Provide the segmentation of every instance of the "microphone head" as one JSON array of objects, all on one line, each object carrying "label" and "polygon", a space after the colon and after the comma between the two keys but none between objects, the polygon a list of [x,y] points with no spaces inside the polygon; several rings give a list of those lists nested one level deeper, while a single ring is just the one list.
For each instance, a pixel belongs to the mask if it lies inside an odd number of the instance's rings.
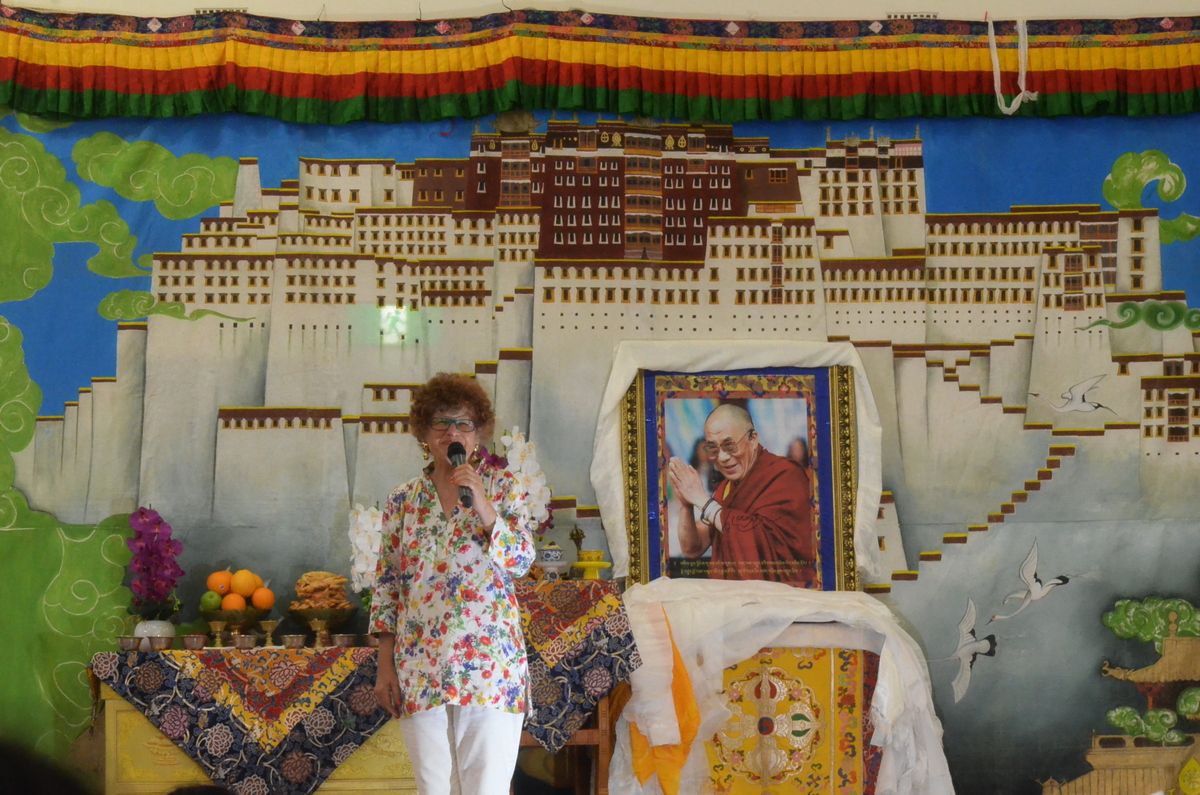
[{"label": "microphone head", "polygon": [[456,466],[463,465],[466,461],[466,453],[464,445],[459,442],[453,442],[447,447],[447,452],[450,462]]}]

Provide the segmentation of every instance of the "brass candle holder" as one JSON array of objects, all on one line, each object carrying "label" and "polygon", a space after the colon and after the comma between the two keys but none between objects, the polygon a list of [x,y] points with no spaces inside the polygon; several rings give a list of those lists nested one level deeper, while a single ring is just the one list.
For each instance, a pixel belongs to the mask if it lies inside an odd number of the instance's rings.
[{"label": "brass candle holder", "polygon": [[226,625],[226,621],[216,620],[208,622],[213,638],[212,648],[224,648],[222,634]]},{"label": "brass candle holder", "polygon": [[330,637],[327,629],[328,619],[310,619],[309,624],[315,635],[313,649],[322,649],[327,648],[332,645]]},{"label": "brass candle holder", "polygon": [[261,620],[260,625],[265,634],[263,645],[265,647],[273,647],[276,645],[272,635],[280,622],[277,620]]}]

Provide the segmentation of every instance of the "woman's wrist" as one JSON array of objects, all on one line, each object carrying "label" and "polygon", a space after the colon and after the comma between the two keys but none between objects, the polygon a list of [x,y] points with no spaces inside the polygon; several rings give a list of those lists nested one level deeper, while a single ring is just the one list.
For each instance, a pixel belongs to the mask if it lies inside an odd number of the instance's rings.
[{"label": "woman's wrist", "polygon": [[[494,530],[499,518],[499,514],[495,510],[489,502],[477,502],[475,509],[476,514],[480,520],[481,524],[490,531]],[[489,519],[487,513],[491,514]]]}]

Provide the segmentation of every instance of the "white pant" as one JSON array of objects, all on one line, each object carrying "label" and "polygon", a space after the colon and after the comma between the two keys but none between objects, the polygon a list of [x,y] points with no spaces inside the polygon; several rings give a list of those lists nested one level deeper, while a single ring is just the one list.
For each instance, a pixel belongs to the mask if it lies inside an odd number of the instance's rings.
[{"label": "white pant", "polygon": [[419,795],[508,795],[517,760],[524,715],[491,708],[453,705],[426,710],[400,719],[400,728],[414,771]]}]

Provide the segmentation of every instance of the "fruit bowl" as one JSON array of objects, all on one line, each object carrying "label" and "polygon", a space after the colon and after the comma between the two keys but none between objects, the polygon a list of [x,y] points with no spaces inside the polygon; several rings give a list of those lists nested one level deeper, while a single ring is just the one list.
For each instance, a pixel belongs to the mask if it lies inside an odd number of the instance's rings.
[{"label": "fruit bowl", "polygon": [[236,628],[242,632],[246,632],[254,628],[261,619],[265,617],[270,612],[254,608],[247,608],[243,610],[201,610],[200,614],[207,621],[226,621],[225,631],[232,631]]},{"label": "fruit bowl", "polygon": [[288,612],[308,629],[312,620],[326,620],[326,631],[340,628],[358,608],[350,607],[348,608],[324,608],[292,609]]}]

